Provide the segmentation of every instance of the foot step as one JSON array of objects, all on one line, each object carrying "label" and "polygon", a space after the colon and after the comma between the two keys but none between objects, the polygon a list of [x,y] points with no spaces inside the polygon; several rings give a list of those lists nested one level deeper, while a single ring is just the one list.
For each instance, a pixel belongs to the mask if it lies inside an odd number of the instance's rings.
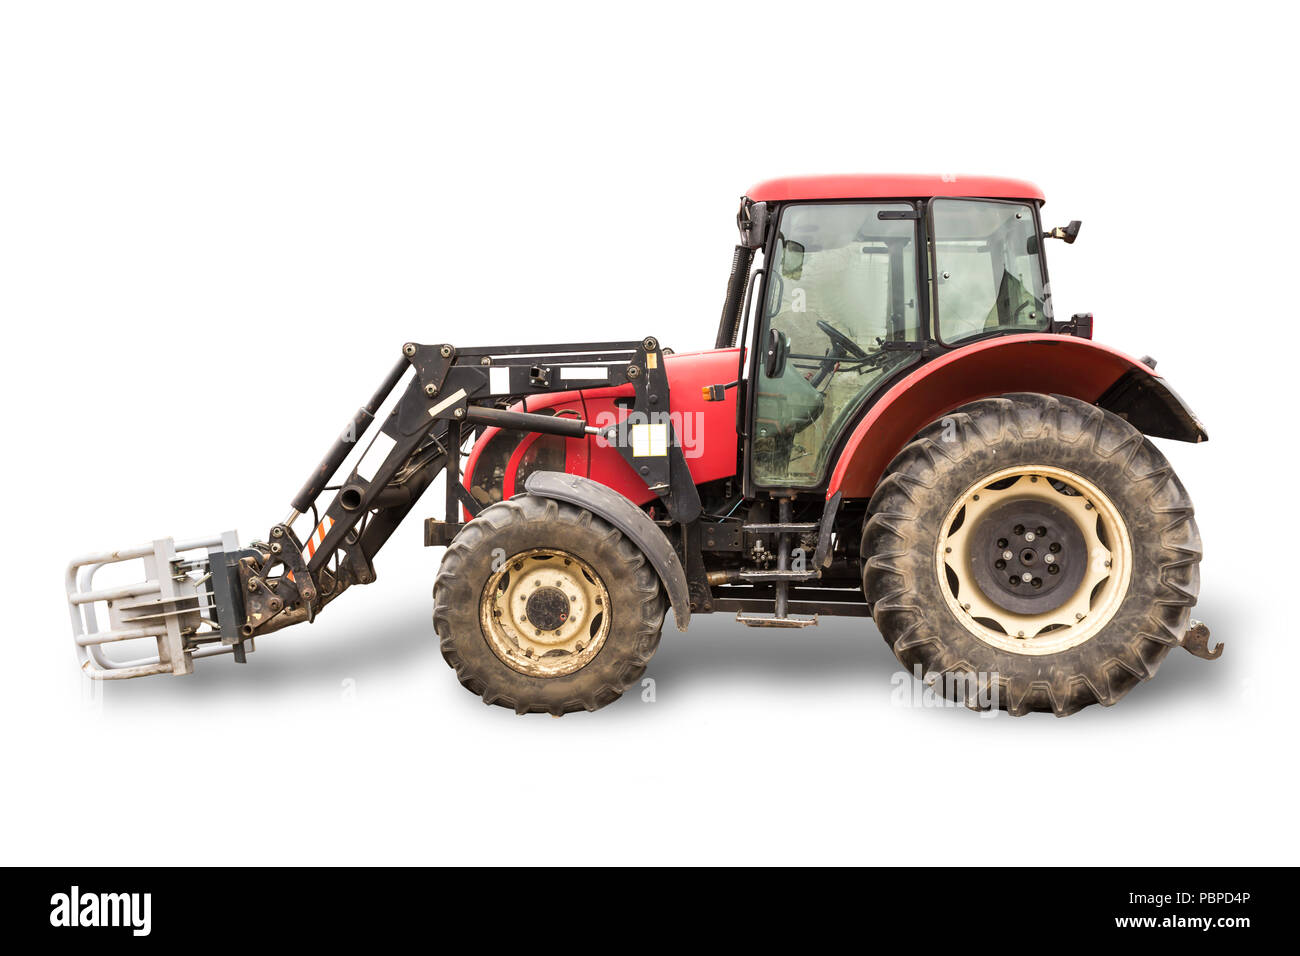
[{"label": "foot step", "polygon": [[819,530],[820,525],[814,522],[810,523],[776,522],[774,523],[752,523],[743,525],[744,530],[754,533],[801,532],[810,532]]},{"label": "foot step", "polygon": [[750,627],[799,628],[818,625],[818,616],[814,615],[810,617],[777,617],[773,615],[754,614],[742,612],[738,612],[735,620]]},{"label": "foot step", "polygon": [[820,578],[820,570],[791,571],[771,570],[739,571],[740,580],[754,582],[803,582]]}]

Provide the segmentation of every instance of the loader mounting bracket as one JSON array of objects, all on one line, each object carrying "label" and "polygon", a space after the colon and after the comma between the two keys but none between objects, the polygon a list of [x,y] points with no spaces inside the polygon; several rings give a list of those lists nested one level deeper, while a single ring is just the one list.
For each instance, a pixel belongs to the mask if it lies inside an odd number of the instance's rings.
[{"label": "loader mounting bracket", "polygon": [[[271,543],[257,552],[262,557],[246,557],[239,562],[239,579],[244,598],[245,622],[240,631],[246,638],[273,628],[267,627],[288,611],[297,610],[292,619],[312,620],[320,605],[320,589],[303,556],[304,547],[291,528],[278,523],[271,530]],[[275,574],[282,569],[284,574]]]}]

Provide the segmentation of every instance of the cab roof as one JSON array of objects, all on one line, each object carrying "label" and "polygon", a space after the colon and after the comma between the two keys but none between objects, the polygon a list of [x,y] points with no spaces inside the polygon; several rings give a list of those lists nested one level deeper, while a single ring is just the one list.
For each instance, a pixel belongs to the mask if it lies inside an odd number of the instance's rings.
[{"label": "cab roof", "polygon": [[844,199],[960,197],[1018,199],[1043,202],[1045,197],[1038,187],[1026,181],[999,177],[955,175],[877,174],[846,174],[777,178],[752,186],[744,195],[756,202],[779,202],[805,200]]}]

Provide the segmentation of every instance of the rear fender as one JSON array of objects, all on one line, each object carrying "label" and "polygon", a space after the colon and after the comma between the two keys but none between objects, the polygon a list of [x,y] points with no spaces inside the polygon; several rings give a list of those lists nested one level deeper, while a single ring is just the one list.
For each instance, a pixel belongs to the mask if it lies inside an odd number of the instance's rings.
[{"label": "rear fender", "polygon": [[1063,394],[1103,407],[1126,419],[1146,435],[1192,442],[1208,440],[1204,427],[1177,394],[1148,366],[1118,351],[1085,339],[1062,335],[1034,334],[989,339],[948,353],[915,369],[889,389],[867,412],[847,439],[828,484],[827,499],[839,492],[846,498],[869,498],[889,462],[923,427],[971,401],[1016,392]]}]

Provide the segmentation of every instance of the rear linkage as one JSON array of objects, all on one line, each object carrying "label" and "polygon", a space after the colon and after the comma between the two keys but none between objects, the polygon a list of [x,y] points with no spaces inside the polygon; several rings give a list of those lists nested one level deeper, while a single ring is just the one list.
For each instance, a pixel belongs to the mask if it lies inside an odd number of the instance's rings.
[{"label": "rear linkage", "polygon": [[[669,388],[659,341],[650,336],[641,341],[455,349],[451,344],[425,345],[410,343],[368,402],[360,408],[291,502],[289,515],[269,530],[268,538],[240,549],[235,533],[178,544],[166,538],[140,548],[84,556],[70,563],[65,581],[79,657],[87,675],[101,680],[193,671],[193,659],[227,652],[243,663],[258,636],[307,620],[351,586],[375,581],[373,559],[439,473],[446,472],[445,521],[428,523],[440,540],[425,543],[446,544],[461,529],[460,509],[475,517],[482,507],[465,489],[460,478],[461,448],[475,430],[492,426],[573,437],[597,435],[612,444],[658,497],[673,520],[687,525],[698,517],[702,506],[669,415]],[[508,406],[533,394],[616,386],[631,383],[635,397],[630,414],[618,424],[599,429],[580,420],[509,410]],[[104,566],[143,559],[147,578],[141,583],[95,590],[92,578]],[[409,383],[346,478],[336,486],[327,485],[370,429],[381,407],[407,378]],[[104,656],[99,645],[143,637],[157,640],[158,655],[124,663]],[[294,532],[293,523],[310,512],[314,525],[306,543]],[[109,628],[99,630],[95,605],[107,605]],[[327,489],[336,494],[322,511],[316,502]],[[206,550],[204,557],[182,555]]]}]

